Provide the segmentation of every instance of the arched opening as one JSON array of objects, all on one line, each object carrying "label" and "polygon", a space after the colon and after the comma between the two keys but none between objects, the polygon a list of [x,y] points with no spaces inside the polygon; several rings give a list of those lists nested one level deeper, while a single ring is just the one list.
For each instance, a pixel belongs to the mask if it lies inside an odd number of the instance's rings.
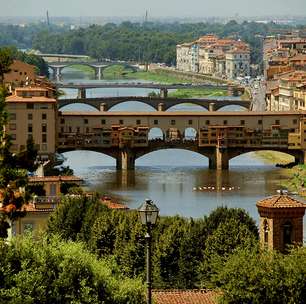
[{"label": "arched opening", "polygon": [[192,128],[193,127],[189,127],[185,129],[184,134],[184,140],[187,141],[195,141],[197,138],[197,133],[196,129]]},{"label": "arched opening", "polygon": [[60,111],[64,112],[67,111],[83,111],[88,112],[86,111],[95,112],[99,110],[94,107],[94,106],[88,104],[80,103],[75,103],[67,105],[66,105],[60,108]]},{"label": "arched opening", "polygon": [[182,149],[171,149],[167,148],[169,149],[164,149],[152,152],[149,153],[140,157],[136,161],[136,166],[140,166],[157,167],[161,166],[170,167],[188,167],[188,166],[197,168],[204,167],[208,168],[208,158],[196,152]]},{"label": "arched opening", "polygon": [[207,109],[203,106],[197,104],[184,102],[173,106],[167,109],[167,111],[171,112],[178,111],[193,111],[197,112],[202,111],[207,111]]},{"label": "arched opening", "polygon": [[84,64],[80,65],[74,64],[75,65],[71,65],[64,67],[61,71],[61,80],[63,81],[76,82],[80,80],[80,79],[87,80],[94,80],[95,78],[95,69],[92,67]]},{"label": "arched opening", "polygon": [[285,222],[283,226],[283,239],[284,247],[289,246],[287,245],[292,245],[292,233],[293,229],[292,224],[289,220]]},{"label": "arched opening", "polygon": [[225,112],[230,112],[235,111],[233,112],[237,111],[239,112],[240,111],[247,111],[247,108],[239,105],[229,105],[225,106],[219,109],[218,111]]},{"label": "arched opening", "polygon": [[74,174],[79,175],[82,177],[86,177],[86,180],[91,180],[96,178],[100,171],[109,169],[111,166],[114,170],[116,165],[116,160],[112,157],[102,153],[98,152],[91,151],[85,150],[78,150],[62,153],[65,159],[63,166],[68,166],[74,170]]},{"label": "arched opening", "polygon": [[286,164],[290,164],[295,162],[295,159],[292,155],[282,152],[270,150],[259,150],[261,151],[257,151],[242,153],[239,155],[230,159],[230,165],[233,166],[274,166],[276,165],[282,167],[280,166],[285,166]]},{"label": "arched opening", "polygon": [[118,111],[135,112],[135,111],[142,112],[140,111],[149,112],[153,112],[157,110],[152,106],[140,101],[125,101],[115,105],[115,106],[109,109],[109,111]]},{"label": "arched opening", "polygon": [[151,141],[163,141],[165,137],[164,134],[164,133],[161,129],[156,127],[157,128],[151,128],[148,134],[148,139]]},{"label": "arched opening", "polygon": [[125,65],[115,64],[114,65],[110,65],[106,67],[103,71],[103,73],[104,77],[109,78],[116,78],[124,77],[126,74],[134,72],[133,68]]}]

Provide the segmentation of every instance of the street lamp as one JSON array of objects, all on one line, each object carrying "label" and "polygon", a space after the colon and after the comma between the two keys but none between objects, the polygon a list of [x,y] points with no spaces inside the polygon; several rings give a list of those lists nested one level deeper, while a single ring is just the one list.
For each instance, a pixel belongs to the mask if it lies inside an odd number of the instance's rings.
[{"label": "street lamp", "polygon": [[146,199],[144,203],[142,205],[138,210],[139,216],[142,224],[147,226],[147,230],[146,234],[145,236],[147,248],[146,264],[147,294],[147,304],[151,304],[152,302],[152,293],[151,270],[151,238],[152,240],[151,233],[151,229],[156,223],[158,216],[159,211],[158,207],[154,204],[152,200],[148,199]]}]

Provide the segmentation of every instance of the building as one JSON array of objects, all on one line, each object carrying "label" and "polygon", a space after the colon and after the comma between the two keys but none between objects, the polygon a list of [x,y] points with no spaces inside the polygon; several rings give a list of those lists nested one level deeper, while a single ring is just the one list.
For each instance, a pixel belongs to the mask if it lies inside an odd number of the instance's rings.
[{"label": "building", "polygon": [[7,127],[8,133],[11,135],[12,143],[11,151],[16,152],[21,151],[25,149],[28,138],[33,138],[35,144],[38,149],[39,156],[48,159],[50,155],[54,154],[56,150],[56,137],[57,105],[57,101],[54,97],[54,89],[37,86],[28,86],[26,87],[19,87],[14,90],[12,95],[6,98],[7,108],[9,115],[9,122]]},{"label": "building", "polygon": [[231,39],[220,39],[214,35],[206,35],[193,42],[177,45],[177,69],[181,71],[190,72],[197,72],[203,74],[219,77],[234,79],[237,77],[250,75],[250,53],[249,46],[244,42]]},{"label": "building", "polygon": [[260,217],[260,242],[262,247],[273,250],[273,249],[285,252],[288,245],[303,245],[303,217],[305,213],[306,204],[296,200],[286,194],[281,192],[280,194],[264,199],[256,203]]},{"label": "building", "polygon": [[226,52],[225,56],[226,62],[226,74],[228,78],[233,79],[237,78],[238,77],[242,77],[249,76],[250,74],[250,51],[242,48],[237,48]]},{"label": "building", "polygon": [[36,74],[36,67],[33,65],[28,64],[18,60],[14,60],[10,67],[10,72],[4,74],[4,83],[5,85],[9,90],[11,93],[16,87],[20,87],[23,86],[27,84],[32,84],[35,82]]}]

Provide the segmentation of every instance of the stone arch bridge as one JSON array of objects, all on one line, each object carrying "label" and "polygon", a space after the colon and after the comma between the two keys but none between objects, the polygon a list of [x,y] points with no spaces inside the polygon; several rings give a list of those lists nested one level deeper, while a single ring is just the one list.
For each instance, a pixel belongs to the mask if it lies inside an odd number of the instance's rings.
[{"label": "stone arch bridge", "polygon": [[205,109],[211,111],[216,111],[226,106],[235,105],[243,107],[249,109],[252,101],[246,100],[230,99],[226,99],[184,98],[173,98],[169,97],[165,98],[157,97],[135,96],[124,96],[122,97],[110,97],[88,98],[61,99],[58,100],[58,105],[59,109],[65,106],[73,104],[80,103],[89,105],[93,107],[99,111],[107,111],[119,104],[124,102],[133,101],[138,101],[146,104],[158,111],[165,111],[174,106],[180,104],[187,103],[201,106]]},{"label": "stone arch bridge", "polygon": [[[116,159],[117,169],[134,169],[136,159],[151,152],[164,149],[185,149],[201,154],[209,159],[209,169],[228,169],[230,160],[235,157],[246,153],[263,150],[279,151],[293,156],[297,162],[304,163],[306,158],[306,146],[304,138],[306,129],[306,113],[294,112],[239,112],[141,112],[134,113],[125,112],[61,112],[59,118],[57,151],[61,153],[76,150],[90,150],[106,154]],[[149,137],[150,131],[155,128],[160,129],[162,136],[154,139]],[[183,135],[190,128],[194,129],[196,134],[194,138],[190,139]]]}]

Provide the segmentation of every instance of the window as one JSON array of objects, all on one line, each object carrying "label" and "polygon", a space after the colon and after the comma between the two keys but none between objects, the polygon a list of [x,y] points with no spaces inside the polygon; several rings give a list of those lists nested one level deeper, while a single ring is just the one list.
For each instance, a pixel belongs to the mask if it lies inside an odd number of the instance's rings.
[{"label": "window", "polygon": [[176,121],[175,123],[175,120],[171,120],[171,125],[175,125]]},{"label": "window", "polygon": [[32,133],[33,132],[33,128],[32,124],[28,124],[28,133]]},{"label": "window", "polygon": [[154,120],[154,125],[158,125],[158,120]]},{"label": "window", "polygon": [[69,127],[68,130],[69,128],[69,133],[72,133],[72,127],[70,125]]},{"label": "window", "polygon": [[23,227],[23,231],[25,234],[28,233],[32,233],[33,231],[34,226],[33,223],[25,223]]},{"label": "window", "polygon": [[40,105],[40,109],[48,109],[48,105]]},{"label": "window", "polygon": [[210,125],[210,120],[206,120],[206,125]]},{"label": "window", "polygon": [[90,132],[89,127],[86,127],[86,133],[89,133]]},{"label": "window", "polygon": [[42,132],[45,133],[47,132],[47,125],[46,124],[42,124]]},{"label": "window", "polygon": [[101,122],[102,125],[105,125],[106,124],[106,120],[104,119],[102,119]]},{"label": "window", "polygon": [[264,220],[264,242],[266,246],[268,243],[268,236],[269,228],[267,220]]},{"label": "window", "polygon": [[136,123],[138,125],[142,124],[141,123],[141,120],[137,120]]},{"label": "window", "polygon": [[9,126],[9,130],[16,130],[16,124],[14,123],[10,123]]},{"label": "window", "polygon": [[10,113],[9,116],[10,120],[16,120],[16,113]]},{"label": "window", "polygon": [[46,113],[42,113],[42,120],[46,120],[47,118],[47,114]]},{"label": "window", "polygon": [[16,134],[11,134],[11,138],[12,140],[16,140]]},{"label": "window", "polygon": [[292,225],[290,221],[288,221],[284,224],[283,229],[283,236],[284,246],[292,244]]},{"label": "window", "polygon": [[297,124],[297,119],[294,119],[293,122],[293,124]]},{"label": "window", "polygon": [[280,124],[280,120],[275,120],[275,124],[278,125]]},{"label": "window", "polygon": [[189,125],[192,125],[193,123],[192,119],[191,121],[190,119],[188,122]]},{"label": "window", "polygon": [[223,123],[225,125],[227,125],[227,120],[224,120]]},{"label": "window", "polygon": [[84,124],[88,124],[88,119],[84,119]]},{"label": "window", "polygon": [[124,122],[121,118],[121,120],[119,120],[119,124],[122,124],[120,125],[124,124]]},{"label": "window", "polygon": [[61,127],[60,131],[61,129],[61,133],[64,133],[64,127]]},{"label": "window", "polygon": [[29,109],[34,109],[34,104],[32,103],[27,103],[27,104],[26,108]]},{"label": "window", "polygon": [[65,123],[65,119],[63,118],[61,118],[60,121],[61,124],[64,124]]},{"label": "window", "polygon": [[32,113],[28,113],[28,120],[32,120],[33,118],[33,114]]},{"label": "window", "polygon": [[42,97],[46,94],[44,92],[40,92],[40,96]]},{"label": "window", "polygon": [[245,120],[241,120],[240,123],[241,125],[245,125]]},{"label": "window", "polygon": [[262,125],[262,120],[258,120],[258,125]]},{"label": "window", "polygon": [[80,127],[77,127],[77,133],[80,133]]},{"label": "window", "polygon": [[47,134],[42,134],[42,143],[47,143]]}]

